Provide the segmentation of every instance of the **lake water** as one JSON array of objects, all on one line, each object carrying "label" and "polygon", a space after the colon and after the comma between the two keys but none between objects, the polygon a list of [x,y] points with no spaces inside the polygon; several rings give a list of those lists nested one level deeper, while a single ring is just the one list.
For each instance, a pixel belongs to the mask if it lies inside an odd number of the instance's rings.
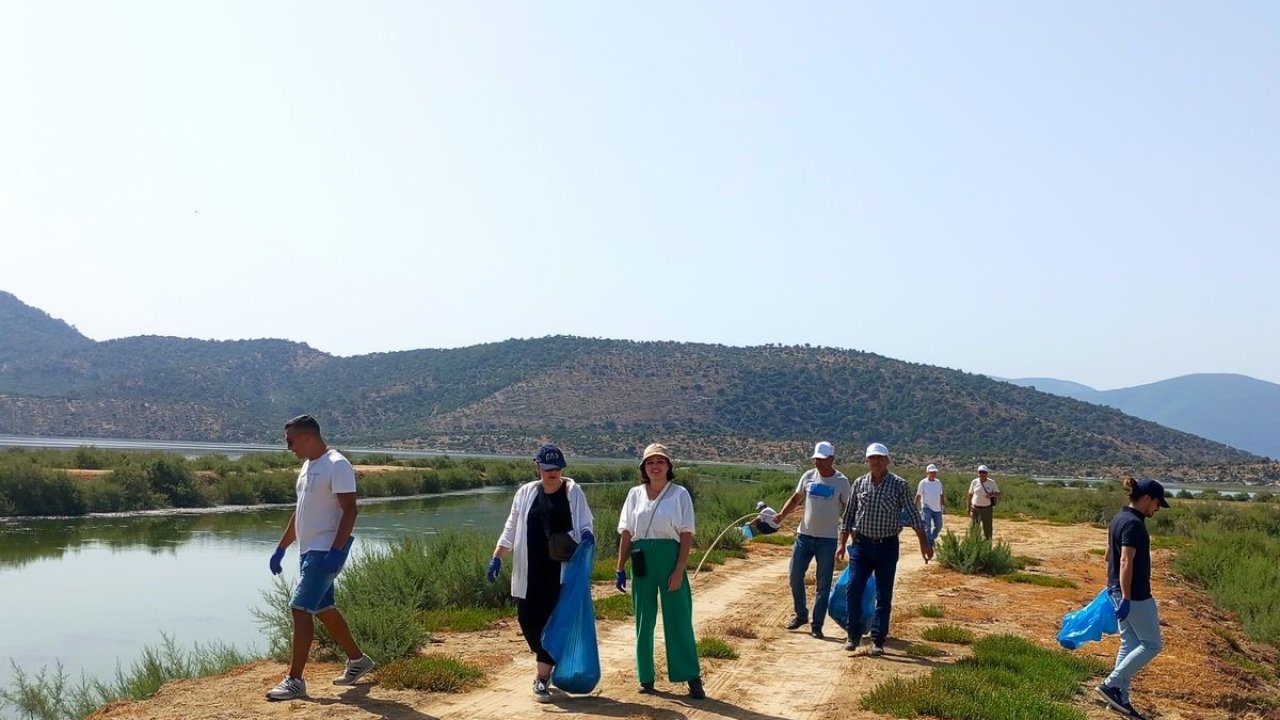
[{"label": "lake water", "polygon": [[[266,564],[292,511],[291,506],[249,511],[175,515],[145,515],[52,519],[15,519],[0,521],[0,686],[8,687],[12,678],[11,659],[30,672],[60,661],[72,676],[109,677],[119,662],[127,667],[146,645],[160,643],[162,630],[184,645],[218,639],[243,649],[266,650],[250,609],[263,606],[262,594],[273,582]],[[496,538],[509,510],[511,489],[426,498],[362,503],[356,529],[356,553],[411,535],[429,535],[447,528],[476,528]],[[286,577],[297,579],[296,544],[285,561]]]}]

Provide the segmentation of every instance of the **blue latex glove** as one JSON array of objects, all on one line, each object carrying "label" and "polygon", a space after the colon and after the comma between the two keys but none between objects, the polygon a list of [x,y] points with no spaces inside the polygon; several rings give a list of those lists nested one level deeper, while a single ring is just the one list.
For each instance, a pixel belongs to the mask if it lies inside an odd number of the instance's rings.
[{"label": "blue latex glove", "polygon": [[1115,609],[1115,613],[1117,620],[1122,621],[1126,619],[1130,612],[1131,604],[1129,599],[1122,599]]},{"label": "blue latex glove", "polygon": [[281,574],[282,570],[282,561],[286,553],[285,548],[278,547],[273,553],[269,562],[269,567],[272,574],[277,575]]},{"label": "blue latex glove", "polygon": [[619,592],[626,592],[627,577],[625,571],[616,571],[615,576],[615,586]]},{"label": "blue latex glove", "polygon": [[487,574],[487,578],[490,583],[495,582],[500,572],[502,564],[501,558],[497,557],[492,557],[488,565]]},{"label": "blue latex glove", "polygon": [[589,530],[584,530],[580,533],[581,541],[582,543],[590,542],[594,544],[595,541],[593,533]]},{"label": "blue latex glove", "polygon": [[325,572],[329,574],[336,574],[340,572],[345,562],[346,556],[346,551],[339,549],[332,549],[327,551],[322,561],[322,566]]}]

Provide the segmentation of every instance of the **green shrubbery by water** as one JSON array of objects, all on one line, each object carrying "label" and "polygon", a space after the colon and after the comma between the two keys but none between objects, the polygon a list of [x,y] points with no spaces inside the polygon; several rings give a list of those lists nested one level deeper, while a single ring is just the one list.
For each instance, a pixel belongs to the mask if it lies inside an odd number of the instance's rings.
[{"label": "green shrubbery by water", "polygon": [[[233,461],[217,454],[191,460],[163,452],[135,452],[81,448],[69,451],[12,449],[0,452],[0,516],[72,516],[103,512],[126,512],[155,509],[292,503],[295,499],[295,482],[301,461],[288,452],[249,454]],[[383,455],[355,456],[350,459],[356,463],[401,468],[359,474],[358,483],[360,497],[396,497],[464,490],[487,486],[512,486],[528,481],[534,474],[532,461],[441,457],[401,459]],[[627,482],[636,479],[637,469],[631,464],[574,465],[569,474],[583,483]],[[71,477],[70,470],[107,471],[92,477]]]},{"label": "green shrubbery by water", "polygon": [[70,677],[61,664],[52,668],[45,667],[33,673],[14,663],[14,679],[10,687],[0,689],[0,705],[14,710],[25,720],[78,720],[104,705],[114,701],[143,699],[153,695],[166,683],[173,680],[218,674],[252,659],[241,651],[220,643],[197,644],[189,649],[181,648],[171,636],[163,635],[161,644],[144,647],[141,657],[128,668],[118,667],[115,676],[108,680]]}]

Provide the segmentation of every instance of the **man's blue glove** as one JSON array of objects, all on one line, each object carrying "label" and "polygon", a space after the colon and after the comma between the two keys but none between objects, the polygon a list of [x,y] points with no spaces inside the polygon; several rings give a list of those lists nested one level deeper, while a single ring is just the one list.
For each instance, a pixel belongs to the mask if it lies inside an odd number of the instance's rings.
[{"label": "man's blue glove", "polygon": [[491,583],[495,582],[500,572],[502,564],[501,558],[497,557],[492,557],[488,565],[487,576],[488,581]]},{"label": "man's blue glove", "polygon": [[286,553],[285,548],[278,547],[273,553],[269,562],[269,567],[272,574],[277,575],[281,574],[282,570],[282,561]]},{"label": "man's blue glove", "polygon": [[339,549],[332,549],[327,551],[322,561],[322,567],[327,574],[338,574],[344,565],[346,557],[346,551]]},{"label": "man's blue glove", "polygon": [[585,543],[590,542],[594,544],[595,541],[594,536],[591,530],[587,529],[580,532],[581,542]]},{"label": "man's blue glove", "polygon": [[626,592],[627,577],[625,571],[616,571],[615,576],[615,586],[619,592]]},{"label": "man's blue glove", "polygon": [[1130,612],[1131,608],[1131,604],[1129,599],[1122,599],[1119,604],[1115,609],[1115,614],[1118,621],[1122,621],[1126,619]]}]

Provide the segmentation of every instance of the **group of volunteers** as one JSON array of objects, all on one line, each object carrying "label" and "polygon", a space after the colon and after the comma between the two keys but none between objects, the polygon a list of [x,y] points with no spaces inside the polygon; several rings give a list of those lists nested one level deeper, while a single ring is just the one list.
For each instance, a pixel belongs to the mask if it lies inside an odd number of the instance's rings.
[{"label": "group of volunteers", "polygon": [[[870,472],[852,481],[834,467],[837,455],[831,442],[823,441],[816,444],[812,457],[813,468],[805,472],[772,524],[778,524],[800,506],[804,508],[797,532],[788,573],[795,613],[785,628],[795,631],[808,623],[812,636],[822,639],[836,561],[848,558],[852,571],[845,597],[849,615],[847,628],[863,628],[861,596],[874,573],[876,598],[874,615],[871,622],[869,655],[883,655],[890,621],[893,589],[900,549],[899,536],[903,527],[911,527],[917,536],[922,557],[928,562],[943,524],[944,494],[936,465],[928,464],[926,477],[918,482],[913,498],[906,480],[888,471],[889,453],[885,444],[871,443],[864,454]],[[985,465],[980,465],[967,495],[972,523],[982,523],[987,540],[992,536],[991,509],[1000,492]],[[811,564],[816,564],[816,583],[813,615],[809,616],[804,579]],[[860,647],[860,632],[847,632],[844,649],[854,651]]]},{"label": "group of volunteers", "polygon": [[[825,440],[814,447],[811,469],[805,471],[779,512],[760,501],[752,530],[762,534],[777,532],[784,520],[803,506],[788,572],[795,614],[784,627],[795,631],[808,623],[810,634],[822,640],[835,563],[846,559],[851,568],[846,597],[848,615],[845,651],[858,650],[864,621],[861,598],[871,576],[875,576],[875,599],[867,656],[885,654],[902,528],[913,529],[923,558],[928,563],[942,527],[945,498],[937,467],[930,463],[913,496],[906,480],[889,471],[888,447],[874,442],[864,451],[868,472],[851,481],[835,468],[836,450]],[[614,587],[626,593],[629,580],[636,625],[635,669],[641,695],[655,693],[654,636],[659,610],[663,620],[667,677],[672,683],[687,683],[690,698],[706,698],[693,628],[692,592],[686,571],[696,529],[692,496],[676,482],[672,455],[662,444],[647,445],[639,462],[639,483],[628,492],[617,521],[618,547]],[[292,658],[287,676],[266,694],[269,700],[289,700],[307,695],[303,675],[318,618],[348,658],[344,673],[332,680],[335,685],[352,685],[372,670],[376,663],[363,653],[334,602],[334,582],[349,555],[357,511],[355,472],[350,462],[324,442],[317,420],[305,414],[285,423],[286,446],[304,461],[296,483],[297,505],[269,562],[271,572],[279,575],[286,548],[296,540],[300,547],[300,579],[289,604],[293,620]],[[487,568],[488,581],[497,581],[505,557],[511,555],[511,596],[516,600],[518,625],[537,663],[532,695],[539,702],[551,701],[550,679],[557,660],[542,646],[542,636],[558,600],[569,559],[578,543],[594,543],[594,518],[581,485],[564,474],[567,463],[560,447],[544,444],[534,457],[539,478],[519,487]],[[1112,709],[1136,720],[1143,718],[1130,704],[1129,687],[1133,676],[1161,650],[1160,628],[1150,585],[1150,544],[1144,521],[1169,504],[1158,481],[1123,479],[1131,501],[1111,522],[1107,554],[1108,588],[1122,636],[1115,669],[1097,689]],[[993,536],[992,512],[1001,494],[986,465],[980,465],[965,498],[972,525],[980,525],[987,541]],[[812,616],[808,611],[804,577],[816,561],[816,592]]]}]

